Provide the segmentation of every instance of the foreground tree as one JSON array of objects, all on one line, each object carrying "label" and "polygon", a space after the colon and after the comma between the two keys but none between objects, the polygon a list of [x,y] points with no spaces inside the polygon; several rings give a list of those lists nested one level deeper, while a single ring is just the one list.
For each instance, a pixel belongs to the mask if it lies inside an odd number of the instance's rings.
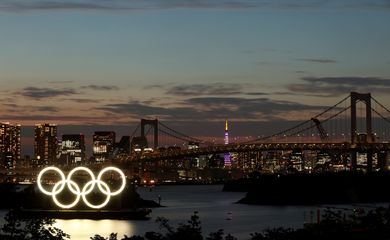
[{"label": "foreground tree", "polygon": [[46,219],[48,218],[40,219],[22,219],[17,216],[12,210],[6,214],[5,219],[6,223],[3,225],[2,230],[4,234],[0,235],[0,239],[5,240],[11,239],[14,240],[28,239],[33,240],[65,240],[70,239],[70,236],[62,231],[62,230],[52,226],[56,222],[52,219]]}]

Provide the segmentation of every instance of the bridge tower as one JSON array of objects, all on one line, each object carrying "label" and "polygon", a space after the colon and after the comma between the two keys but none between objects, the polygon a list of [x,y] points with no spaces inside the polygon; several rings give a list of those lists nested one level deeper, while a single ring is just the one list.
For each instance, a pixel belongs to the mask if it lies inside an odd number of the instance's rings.
[{"label": "bridge tower", "polygon": [[154,141],[153,143],[154,149],[155,151],[158,147],[158,121],[157,119],[151,120],[145,119],[141,119],[141,138],[142,138],[146,139],[145,132],[145,126],[152,126],[154,131]]},{"label": "bridge tower", "polygon": [[359,101],[364,102],[366,105],[366,131],[367,137],[366,139],[367,143],[372,143],[373,138],[372,137],[372,126],[371,105],[371,97],[370,93],[364,94],[357,93],[355,92],[351,92],[351,144],[353,144],[357,143],[358,137],[357,132],[357,128],[356,103]]},{"label": "bridge tower", "polygon": [[[372,126],[371,103],[371,97],[370,93],[363,94],[355,92],[351,92],[350,96],[351,102],[351,144],[354,145],[360,142],[357,130],[357,121],[356,104],[360,101],[365,103],[366,107],[366,112],[365,116],[366,120],[366,136],[364,140],[363,138],[364,143],[373,143],[372,130]],[[352,170],[356,170],[357,164],[357,155],[356,151],[351,153],[351,160]],[[372,150],[367,153],[367,171],[372,171]]]}]

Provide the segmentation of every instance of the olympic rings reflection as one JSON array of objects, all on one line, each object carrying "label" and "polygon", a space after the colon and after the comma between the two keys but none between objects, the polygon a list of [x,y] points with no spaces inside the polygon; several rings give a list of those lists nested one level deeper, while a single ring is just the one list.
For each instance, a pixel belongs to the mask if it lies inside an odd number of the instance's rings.
[{"label": "olympic rings reflection", "polygon": [[[42,193],[51,196],[53,200],[56,205],[62,208],[67,209],[71,208],[77,205],[81,198],[86,205],[91,208],[98,209],[103,207],[107,205],[110,200],[111,196],[117,195],[123,191],[126,185],[126,178],[123,172],[119,168],[113,167],[106,167],[100,171],[96,179],[95,176],[91,170],[85,167],[77,167],[70,171],[66,178],[65,175],[60,169],[56,167],[51,166],[45,168],[38,174],[37,181],[38,187]],[[119,189],[113,192],[111,190],[107,183],[102,180],[103,175],[108,171],[112,171],[117,172],[120,176],[122,181],[121,185]],[[60,175],[61,180],[55,184],[51,191],[44,189],[41,183],[41,180],[44,174],[49,171],[54,171]],[[100,192],[106,196],[105,200],[100,204],[93,204],[87,199],[87,195],[91,193],[95,187],[96,184]],[[63,204],[57,199],[57,195],[63,191],[66,186],[71,193],[75,194],[76,197],[74,201],[68,204]],[[91,178],[81,189],[76,182],[72,180],[72,176],[79,171],[85,171]]]}]

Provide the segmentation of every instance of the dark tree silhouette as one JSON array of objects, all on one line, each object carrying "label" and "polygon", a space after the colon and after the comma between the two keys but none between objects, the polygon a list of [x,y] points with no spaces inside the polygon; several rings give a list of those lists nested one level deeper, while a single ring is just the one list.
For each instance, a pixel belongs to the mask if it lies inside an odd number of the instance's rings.
[{"label": "dark tree silhouette", "polygon": [[21,239],[40,240],[65,240],[70,238],[70,236],[62,231],[62,230],[52,226],[56,222],[52,219],[45,218],[41,219],[22,219],[17,216],[13,211],[9,211],[4,218],[6,222],[2,227],[3,235],[0,235],[0,239],[4,240],[8,239],[17,240]]}]

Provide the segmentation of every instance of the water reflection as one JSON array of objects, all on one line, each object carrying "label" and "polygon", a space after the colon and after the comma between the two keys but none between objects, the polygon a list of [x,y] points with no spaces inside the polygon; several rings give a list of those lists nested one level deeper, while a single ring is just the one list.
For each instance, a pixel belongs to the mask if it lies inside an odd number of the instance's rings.
[{"label": "water reflection", "polygon": [[[245,195],[245,193],[227,192],[222,192],[222,185],[214,185],[198,186],[160,186],[156,187],[151,191],[147,188],[138,187],[137,191],[143,198],[158,201],[158,197],[161,196],[161,203],[167,207],[153,209],[150,220],[57,220],[55,226],[61,229],[66,233],[71,235],[71,240],[86,240],[91,238],[95,233],[107,238],[112,233],[118,233],[119,240],[122,236],[143,235],[148,231],[159,231],[159,227],[154,220],[159,216],[168,218],[171,225],[176,226],[180,223],[186,223],[195,210],[200,217],[200,219],[204,236],[211,232],[220,229],[224,229],[226,233],[230,233],[241,239],[248,239],[250,233],[257,232],[270,227],[301,227],[305,220],[303,216],[310,216],[310,211],[314,211],[318,208],[314,206],[288,206],[284,207],[270,206],[254,206],[234,203]],[[0,226],[4,223],[2,216],[0,219]]]},{"label": "water reflection", "polygon": [[118,233],[118,237],[122,238],[124,234],[131,236],[135,234],[134,229],[134,225],[131,221],[111,220],[79,220],[73,219],[75,220],[57,220],[54,226],[59,228],[65,232],[71,235],[71,240],[81,240],[90,239],[94,234],[98,234],[105,237],[109,236],[109,234],[114,233]]}]

